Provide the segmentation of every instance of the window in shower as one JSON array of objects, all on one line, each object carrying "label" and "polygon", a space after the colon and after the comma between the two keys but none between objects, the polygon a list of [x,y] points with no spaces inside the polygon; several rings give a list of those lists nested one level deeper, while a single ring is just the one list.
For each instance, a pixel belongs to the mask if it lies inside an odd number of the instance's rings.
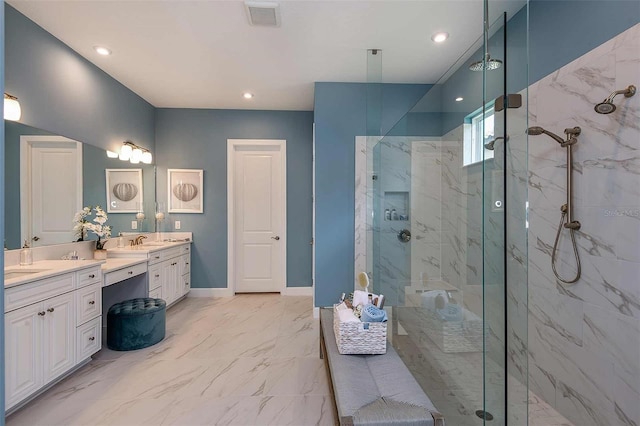
[{"label": "window in shower", "polygon": [[493,106],[483,111],[481,109],[468,116],[466,120],[464,140],[464,166],[475,164],[487,159],[491,159],[495,156],[492,149],[485,149],[485,144],[494,139],[494,110]]}]

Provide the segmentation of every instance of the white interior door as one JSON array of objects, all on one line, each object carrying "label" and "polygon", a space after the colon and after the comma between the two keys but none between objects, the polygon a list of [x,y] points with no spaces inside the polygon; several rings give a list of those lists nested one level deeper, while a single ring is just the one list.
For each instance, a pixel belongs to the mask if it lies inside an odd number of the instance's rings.
[{"label": "white interior door", "polygon": [[234,266],[232,272],[235,278],[234,288],[235,292],[280,292],[286,287],[286,237],[285,232],[286,190],[284,141],[243,141],[243,144],[235,144],[233,148],[233,218],[234,236],[233,249]]},{"label": "white interior door", "polygon": [[72,220],[76,212],[82,208],[82,145],[78,142],[58,136],[21,136],[21,205],[22,215],[21,230],[22,240],[29,240],[32,246],[66,243],[74,240]]}]

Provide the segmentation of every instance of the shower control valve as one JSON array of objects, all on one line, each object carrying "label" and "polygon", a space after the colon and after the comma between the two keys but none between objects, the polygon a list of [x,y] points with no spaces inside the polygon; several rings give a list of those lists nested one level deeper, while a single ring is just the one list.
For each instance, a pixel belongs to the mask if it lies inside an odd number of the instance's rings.
[{"label": "shower control valve", "polygon": [[581,223],[578,221],[574,221],[564,224],[564,226],[565,228],[573,230],[579,230],[581,227]]},{"label": "shower control valve", "polygon": [[576,136],[580,135],[581,131],[581,128],[577,126],[576,127],[570,128],[565,128],[564,133],[567,135]]}]

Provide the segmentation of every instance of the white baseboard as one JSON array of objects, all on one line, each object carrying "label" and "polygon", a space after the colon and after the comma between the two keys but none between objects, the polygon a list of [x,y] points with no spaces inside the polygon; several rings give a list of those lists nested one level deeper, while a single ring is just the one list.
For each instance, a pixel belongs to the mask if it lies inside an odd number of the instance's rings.
[{"label": "white baseboard", "polygon": [[312,296],[313,294],[313,287],[286,287],[281,293],[281,295],[286,296]]},{"label": "white baseboard", "polygon": [[189,292],[187,297],[230,297],[234,295],[232,290],[228,288],[192,288]]},{"label": "white baseboard", "polygon": [[318,319],[319,317],[319,309],[321,308],[317,307],[314,307],[313,310],[313,317],[314,319]]}]

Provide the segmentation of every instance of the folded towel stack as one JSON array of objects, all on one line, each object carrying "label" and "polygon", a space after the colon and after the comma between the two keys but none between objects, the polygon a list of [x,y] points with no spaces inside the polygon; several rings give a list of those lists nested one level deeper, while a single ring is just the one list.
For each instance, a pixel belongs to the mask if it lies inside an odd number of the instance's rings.
[{"label": "folded towel stack", "polygon": [[368,304],[363,308],[361,318],[362,322],[387,322],[387,315],[385,311],[374,306],[375,305]]}]

